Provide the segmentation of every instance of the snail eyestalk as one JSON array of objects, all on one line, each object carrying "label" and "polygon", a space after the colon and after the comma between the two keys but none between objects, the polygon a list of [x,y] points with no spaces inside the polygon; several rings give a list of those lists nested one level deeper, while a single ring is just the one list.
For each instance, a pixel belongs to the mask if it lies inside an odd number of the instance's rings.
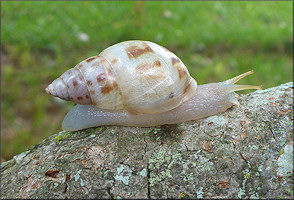
[{"label": "snail eyestalk", "polygon": [[237,76],[231,79],[224,81],[223,84],[226,85],[226,90],[229,92],[233,92],[242,90],[251,89],[262,89],[262,86],[248,85],[233,85],[241,79],[249,75],[254,73],[254,71],[252,70]]}]

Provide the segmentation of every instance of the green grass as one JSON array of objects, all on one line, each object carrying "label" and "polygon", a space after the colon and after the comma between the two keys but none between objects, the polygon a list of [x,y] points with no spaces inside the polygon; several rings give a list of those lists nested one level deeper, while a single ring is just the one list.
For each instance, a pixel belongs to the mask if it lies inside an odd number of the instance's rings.
[{"label": "green grass", "polygon": [[[293,2],[287,2],[182,2],[109,2],[97,1],[80,2],[72,1],[54,2],[44,1],[40,2],[4,1],[1,5],[2,41],[1,62],[2,66],[1,93],[2,124],[1,139],[2,161],[6,160],[36,144],[45,138],[61,130],[61,122],[67,111],[72,107],[72,103],[58,103],[50,96],[45,93],[44,88],[65,71],[84,59],[97,54],[110,45],[126,40],[135,39],[148,40],[161,44],[176,53],[186,65],[192,76],[196,78],[199,84],[224,80],[253,69],[256,73],[239,82],[245,84],[263,85],[264,88],[272,87],[292,80],[293,28]],[[89,41],[83,41],[78,38],[79,33],[86,33],[89,37]]]}]

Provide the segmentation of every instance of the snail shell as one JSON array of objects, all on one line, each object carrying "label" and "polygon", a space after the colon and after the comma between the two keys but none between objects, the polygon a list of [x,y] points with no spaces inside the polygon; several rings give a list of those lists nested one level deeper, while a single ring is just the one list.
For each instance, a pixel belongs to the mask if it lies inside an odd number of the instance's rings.
[{"label": "snail shell", "polygon": [[46,88],[47,93],[65,100],[69,100],[78,104],[89,105],[94,105],[99,108],[113,110],[126,110],[131,113],[155,113],[168,111],[175,108],[192,97],[195,92],[197,87],[197,83],[190,75],[187,69],[181,60],[174,54],[165,48],[149,41],[135,41],[122,42],[109,47],[103,51],[97,56],[91,57],[79,63],[73,68],[68,70]]}]

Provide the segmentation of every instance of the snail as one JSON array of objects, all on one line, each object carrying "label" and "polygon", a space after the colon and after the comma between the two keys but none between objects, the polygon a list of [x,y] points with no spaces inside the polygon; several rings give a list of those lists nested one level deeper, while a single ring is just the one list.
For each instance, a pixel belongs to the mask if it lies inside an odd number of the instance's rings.
[{"label": "snail", "polygon": [[109,125],[135,126],[146,127],[167,124],[173,124],[202,118],[219,113],[223,112],[234,105],[239,105],[234,92],[235,91],[247,89],[261,89],[261,86],[245,85],[233,85],[239,80],[248,75],[254,72],[250,71],[223,82],[205,84],[197,86],[197,82],[190,75],[187,69],[183,63],[177,56],[167,49],[152,42],[146,41],[133,40],[119,43],[109,47],[96,56],[86,59],[64,73],[50,84],[45,90],[49,94],[78,104],[72,108],[65,117],[62,124],[63,130],[74,131],[96,126]]}]

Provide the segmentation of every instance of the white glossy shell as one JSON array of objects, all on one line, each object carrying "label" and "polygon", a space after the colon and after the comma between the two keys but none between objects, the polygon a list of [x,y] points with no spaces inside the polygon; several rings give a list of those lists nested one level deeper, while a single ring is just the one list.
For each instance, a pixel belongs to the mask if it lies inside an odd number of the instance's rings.
[{"label": "white glossy shell", "polygon": [[196,89],[197,85],[196,81],[190,77],[189,73],[185,66],[179,58],[167,49],[149,41],[126,41],[114,45],[104,50],[97,56],[89,58],[81,62],[73,68],[67,71],[46,88],[46,93],[80,104],[92,104],[98,107],[105,109],[117,110],[124,109],[132,113],[151,113],[164,112],[172,109],[178,106],[183,102],[191,98]]}]

